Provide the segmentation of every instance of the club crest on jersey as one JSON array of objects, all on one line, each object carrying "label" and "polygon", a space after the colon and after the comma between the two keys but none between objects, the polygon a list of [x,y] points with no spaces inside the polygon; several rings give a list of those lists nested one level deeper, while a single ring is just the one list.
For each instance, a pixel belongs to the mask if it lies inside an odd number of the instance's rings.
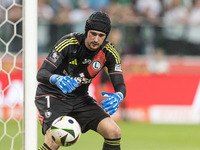
[{"label": "club crest on jersey", "polygon": [[45,117],[48,118],[50,118],[52,114],[50,111],[46,111],[45,113]]},{"label": "club crest on jersey", "polygon": [[102,67],[102,65],[100,61],[95,60],[95,61],[92,62],[92,69],[96,71],[100,70]]}]

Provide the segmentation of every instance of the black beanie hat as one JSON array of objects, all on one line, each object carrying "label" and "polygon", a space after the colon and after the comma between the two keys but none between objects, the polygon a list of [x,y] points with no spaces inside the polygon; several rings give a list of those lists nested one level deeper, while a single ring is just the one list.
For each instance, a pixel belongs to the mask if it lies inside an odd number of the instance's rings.
[{"label": "black beanie hat", "polygon": [[88,31],[91,30],[96,30],[102,32],[104,32],[106,34],[106,38],[107,37],[111,29],[111,22],[109,17],[106,13],[99,11],[98,12],[94,12],[86,21],[85,28],[85,35],[87,36]]}]

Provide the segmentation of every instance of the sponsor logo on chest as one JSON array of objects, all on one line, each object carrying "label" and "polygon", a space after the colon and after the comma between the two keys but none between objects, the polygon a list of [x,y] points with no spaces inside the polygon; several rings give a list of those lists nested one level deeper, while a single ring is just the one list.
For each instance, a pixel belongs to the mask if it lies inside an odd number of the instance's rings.
[{"label": "sponsor logo on chest", "polygon": [[84,59],[82,62],[82,64],[90,64],[91,63],[91,59]]}]

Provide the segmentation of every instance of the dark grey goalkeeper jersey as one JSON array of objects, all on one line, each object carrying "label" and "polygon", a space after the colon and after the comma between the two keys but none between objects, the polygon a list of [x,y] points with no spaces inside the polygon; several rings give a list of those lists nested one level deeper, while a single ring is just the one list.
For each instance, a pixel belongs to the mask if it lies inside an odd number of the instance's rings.
[{"label": "dark grey goalkeeper jersey", "polygon": [[[117,51],[110,42],[106,41],[105,40],[99,50],[91,51],[86,48],[84,43],[85,39],[85,34],[72,33],[61,38],[56,44],[43,63],[37,74],[37,79],[39,83],[36,94],[37,96],[46,95],[53,95],[57,97],[64,98],[71,98],[79,96],[83,96],[88,94],[88,87],[96,75],[105,67],[107,67],[112,83],[116,92],[122,92],[125,98],[126,90],[122,73],[120,56]],[[69,76],[77,80],[82,81],[79,87],[71,93],[64,94],[57,86],[50,84],[49,79],[52,74],[58,74],[64,76]]]}]

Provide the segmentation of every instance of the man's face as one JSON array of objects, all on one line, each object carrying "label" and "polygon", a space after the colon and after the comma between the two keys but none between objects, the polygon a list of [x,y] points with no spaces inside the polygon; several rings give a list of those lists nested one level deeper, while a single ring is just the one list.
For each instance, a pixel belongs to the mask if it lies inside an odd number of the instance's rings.
[{"label": "man's face", "polygon": [[106,34],[102,32],[94,30],[89,30],[87,36],[87,38],[85,40],[85,44],[88,49],[92,51],[94,51],[98,49],[102,44],[106,37]]}]

